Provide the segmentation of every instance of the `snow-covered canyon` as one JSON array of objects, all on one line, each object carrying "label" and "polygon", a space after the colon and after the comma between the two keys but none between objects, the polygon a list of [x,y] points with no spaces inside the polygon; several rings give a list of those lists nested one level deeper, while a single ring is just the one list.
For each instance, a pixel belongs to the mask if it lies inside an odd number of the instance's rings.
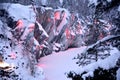
[{"label": "snow-covered canyon", "polygon": [[[120,80],[120,68],[119,70],[120,64],[120,36],[119,29],[120,31],[119,24],[120,18],[119,14],[120,12],[119,8],[120,8],[119,1],[115,0],[108,0],[104,1],[92,0],[81,1],[72,0],[74,1],[68,0],[69,1],[61,0],[56,1],[54,0],[42,0],[40,1],[36,0],[26,1],[22,0],[17,2],[16,0],[12,2],[9,0],[8,3],[0,3],[0,80],[97,80],[101,79],[110,80]],[[1,0],[0,2],[8,2],[5,0]]]}]

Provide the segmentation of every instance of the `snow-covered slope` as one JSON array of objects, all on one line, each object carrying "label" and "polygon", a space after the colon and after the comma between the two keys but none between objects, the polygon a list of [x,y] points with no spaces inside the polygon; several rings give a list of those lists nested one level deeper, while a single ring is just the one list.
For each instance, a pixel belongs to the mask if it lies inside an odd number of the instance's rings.
[{"label": "snow-covered slope", "polygon": [[101,60],[100,58],[97,62],[95,62],[83,67],[81,67],[75,71],[79,73],[77,74],[80,74],[85,71],[88,72],[87,74],[83,75],[84,78],[88,76],[94,76],[93,71],[94,73],[95,69],[97,69],[99,67],[104,69],[107,70],[111,68],[115,67],[116,64],[118,59],[119,59],[120,55],[120,53],[119,55],[120,51],[115,48],[112,48],[114,49],[110,51],[110,56],[105,59]]},{"label": "snow-covered slope", "polygon": [[[36,19],[35,14],[32,8],[32,6],[24,6],[19,4],[15,4],[3,3],[5,4],[0,4],[1,15],[0,18],[0,55],[2,55],[3,59],[2,63],[7,63],[12,69],[12,70],[17,77],[12,78],[9,73],[5,78],[1,72],[0,75],[1,76],[0,80],[42,80],[44,79],[44,75],[43,70],[40,66],[38,66],[35,60],[33,53],[32,53],[26,49],[26,45],[22,44],[19,40],[18,41],[12,32],[16,33],[20,33],[15,36],[20,36],[20,37],[22,40],[26,39],[26,36],[31,32],[29,32],[34,25]],[[9,24],[12,24],[9,26],[7,22],[10,21],[7,19],[13,19],[13,22],[16,21],[18,22],[14,25],[14,28],[14,29],[10,27],[13,27],[13,26],[11,26],[13,24],[12,22]],[[20,30],[25,29],[24,33],[23,33],[22,37],[19,35],[22,31]],[[3,65],[7,67],[7,65],[1,64],[0,65],[0,69]],[[29,38],[27,42],[30,41]],[[4,12],[5,10],[6,14]],[[2,13],[3,10],[3,15]],[[30,36],[33,37],[35,36]],[[16,31],[17,30],[19,31]]]},{"label": "snow-covered slope", "polygon": [[83,47],[79,48],[72,48],[66,51],[55,53],[54,53],[51,55],[41,58],[40,61],[39,65],[43,68],[45,75],[45,80],[72,80],[68,78],[67,78],[65,74],[66,73],[72,70],[76,70],[74,69],[78,68],[78,65],[74,64],[77,62],[74,60],[73,61],[74,56],[78,55],[77,54],[82,52],[85,48],[86,47]]},{"label": "snow-covered slope", "polygon": [[[42,80],[44,78],[43,73],[43,72],[42,68],[37,66],[38,65],[31,65],[30,61],[27,55],[31,55],[30,54],[25,52],[23,54],[23,48],[24,48],[23,46],[19,44],[15,46],[13,47],[15,48],[11,48],[10,46],[10,42],[6,40],[6,41],[2,39],[0,39],[0,51],[1,49],[0,54],[1,52],[4,57],[4,61],[9,64],[12,68],[12,70],[14,70],[16,75],[18,75],[18,80],[22,79],[23,80],[40,80],[38,79]],[[35,68],[34,72],[35,70],[35,74],[32,75],[31,73],[30,66],[34,67]],[[7,80],[10,79],[12,78],[7,78]],[[15,80],[14,78],[13,80]],[[2,51],[3,50],[5,51]]]}]

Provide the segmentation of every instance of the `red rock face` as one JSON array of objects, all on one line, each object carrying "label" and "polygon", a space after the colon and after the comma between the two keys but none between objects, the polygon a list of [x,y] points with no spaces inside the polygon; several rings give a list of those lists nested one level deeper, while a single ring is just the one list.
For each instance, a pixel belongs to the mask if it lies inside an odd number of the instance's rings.
[{"label": "red rock face", "polygon": [[54,14],[55,19],[58,20],[60,19],[60,12],[58,11],[57,10]]},{"label": "red rock face", "polygon": [[20,29],[24,27],[24,24],[22,20],[18,20],[17,23],[17,27]]}]

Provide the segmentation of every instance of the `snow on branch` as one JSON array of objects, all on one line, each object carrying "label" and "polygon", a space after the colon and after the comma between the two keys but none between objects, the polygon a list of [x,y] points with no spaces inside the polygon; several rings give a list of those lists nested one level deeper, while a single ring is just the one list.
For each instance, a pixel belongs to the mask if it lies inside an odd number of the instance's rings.
[{"label": "snow on branch", "polygon": [[100,44],[113,39],[113,40],[116,39],[120,38],[120,35],[114,36],[116,35],[110,35],[106,37],[105,37],[102,39],[98,41],[94,44],[90,46],[88,46],[84,53],[85,53],[91,49],[95,49],[96,46],[100,45]]},{"label": "snow on branch", "polygon": [[[111,55],[111,52],[109,51],[113,50],[114,42],[114,40],[120,39],[120,35],[114,36],[116,35],[110,35],[112,36],[108,36],[104,38],[103,39],[98,41],[94,44],[90,46],[87,47],[85,51],[84,49],[84,52],[80,54],[76,55],[78,56],[73,59],[78,59],[78,61],[76,63],[80,65],[78,66],[83,65],[81,66],[86,65],[92,63],[90,62],[95,62],[99,60],[100,58],[101,60],[106,58]],[[117,46],[116,50],[118,48]]]},{"label": "snow on branch", "polygon": [[[101,77],[101,75],[104,76],[103,74],[105,73],[106,76],[107,73],[103,70],[107,70],[107,72],[112,73],[110,72],[109,72],[113,67],[113,69],[116,68],[118,69],[117,65],[119,65],[117,63],[120,57],[119,50],[118,50],[114,48],[114,49],[109,52],[112,53],[110,56],[105,59],[101,60],[99,60],[96,62],[94,62],[85,66],[80,67],[76,70],[75,71],[71,71],[68,75],[68,77],[76,78],[78,78],[74,80],[78,80],[78,79],[82,78],[82,80],[88,80],[85,78],[89,78],[92,77],[94,79],[98,73]],[[102,74],[99,73],[101,72],[95,73],[95,72],[97,71],[101,71]]]}]

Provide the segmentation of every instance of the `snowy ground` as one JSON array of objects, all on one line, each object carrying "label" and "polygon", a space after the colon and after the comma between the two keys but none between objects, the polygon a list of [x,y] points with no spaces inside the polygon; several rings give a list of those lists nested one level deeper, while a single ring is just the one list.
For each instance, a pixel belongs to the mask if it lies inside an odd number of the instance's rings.
[{"label": "snowy ground", "polygon": [[[112,48],[114,49],[110,51],[111,56],[110,56],[107,58],[103,60],[98,60],[98,61],[83,67],[79,67],[79,66],[74,63],[76,63],[75,59],[73,60],[74,57],[79,53],[83,52],[85,49],[85,47],[80,47],[82,48],[73,48],[66,51],[64,51],[57,53],[52,54],[48,56],[44,57],[39,60],[40,62],[39,61],[39,66],[42,67],[45,74],[45,80],[72,80],[72,79],[65,77],[67,76],[66,73],[68,73],[70,71],[77,71],[75,72],[80,73],[85,71],[89,72],[82,77],[84,77],[89,75],[93,75],[94,74],[90,72],[92,72],[99,67],[106,69],[108,69],[114,67],[116,63],[116,59],[117,61],[118,59],[120,55],[119,56],[119,52],[116,48]],[[119,80],[120,76],[119,78],[120,70],[118,70],[117,73],[117,80]]]},{"label": "snowy ground", "polygon": [[41,58],[40,61],[39,65],[43,68],[44,72],[46,77],[45,80],[71,80],[71,79],[66,77],[65,73],[71,71],[72,70],[76,70],[74,69],[78,68],[78,65],[75,64],[76,61],[72,59],[77,55],[77,54],[82,52],[85,48],[86,47],[83,47],[79,48],[73,48],[66,51],[58,52],[60,53],[55,53],[51,55]]}]

